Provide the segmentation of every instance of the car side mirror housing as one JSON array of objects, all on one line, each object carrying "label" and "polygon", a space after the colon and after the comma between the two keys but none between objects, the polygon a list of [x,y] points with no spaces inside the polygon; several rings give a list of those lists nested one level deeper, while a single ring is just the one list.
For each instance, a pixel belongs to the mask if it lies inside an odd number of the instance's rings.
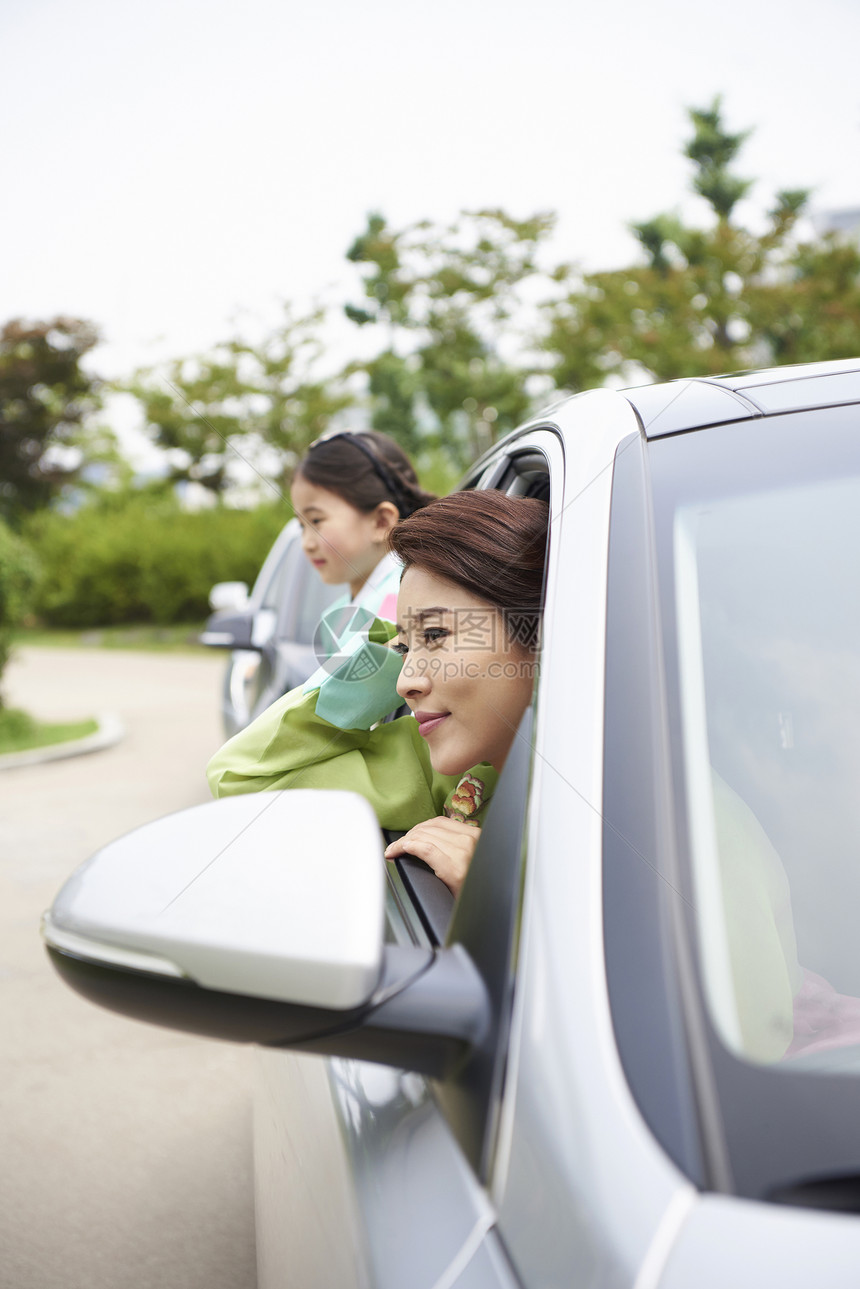
[{"label": "car side mirror housing", "polygon": [[243,582],[220,582],[212,586],[209,595],[209,602],[211,609],[215,612],[238,612],[247,608],[249,600],[249,589],[247,584]]},{"label": "car side mirror housing", "polygon": [[141,828],[102,849],[71,876],[43,918],[43,936],[53,964],[65,982],[88,999],[125,1015],[200,1034],[383,1062],[442,1077],[460,1062],[487,1027],[488,998],[480,976],[461,946],[439,949],[384,945],[385,872],[380,829],[370,805],[356,793],[295,790],[237,796],[191,808]]},{"label": "car side mirror housing", "polygon": [[234,650],[249,650],[257,648],[253,640],[255,615],[250,610],[240,611],[230,610],[216,612],[210,616],[198,638],[200,643],[210,647]]},{"label": "car side mirror housing", "polygon": [[368,804],[354,793],[327,793],[325,843],[321,834],[318,793],[298,790],[289,793],[245,795],[191,808],[134,831],[94,855],[65,884],[44,921],[47,940],[61,951],[64,945],[138,968],[167,972],[201,986],[294,1003],[335,1008],[353,1008],[369,999],[381,975],[384,876],[377,822]]}]

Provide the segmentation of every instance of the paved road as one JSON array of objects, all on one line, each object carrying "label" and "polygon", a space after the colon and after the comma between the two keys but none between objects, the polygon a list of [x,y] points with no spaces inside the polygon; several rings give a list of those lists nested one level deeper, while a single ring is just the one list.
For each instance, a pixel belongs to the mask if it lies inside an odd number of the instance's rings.
[{"label": "paved road", "polygon": [[202,767],[221,739],[216,702],[223,663],[218,657],[30,648],[21,650],[2,679],[6,701],[41,716],[73,719],[108,710],[120,714],[128,736],[114,748],[84,757],[0,773],[0,1289],[253,1289],[255,1282],[250,1146],[249,1051],[148,1027],[89,1006],[59,982],[47,962],[38,937],[39,916],[71,869],[101,845],[143,822],[207,799]]}]

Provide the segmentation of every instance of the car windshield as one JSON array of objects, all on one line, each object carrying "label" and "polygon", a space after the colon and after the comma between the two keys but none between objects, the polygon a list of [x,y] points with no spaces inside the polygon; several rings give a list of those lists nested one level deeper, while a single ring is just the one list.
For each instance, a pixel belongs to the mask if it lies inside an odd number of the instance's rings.
[{"label": "car windshield", "polygon": [[860,903],[860,792],[860,605],[855,558],[860,541],[860,446],[855,409],[839,408],[679,436],[652,445],[665,642],[672,680],[677,771],[683,783],[685,842],[702,987],[711,1022],[723,1046],[745,1061],[767,1065],[801,1063],[820,1069],[860,1069],[860,963],[855,916]]}]

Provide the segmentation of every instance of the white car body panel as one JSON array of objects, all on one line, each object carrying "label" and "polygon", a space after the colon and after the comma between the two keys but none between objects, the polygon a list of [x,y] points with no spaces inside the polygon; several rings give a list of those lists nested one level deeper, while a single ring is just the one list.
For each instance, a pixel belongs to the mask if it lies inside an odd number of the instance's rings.
[{"label": "white car body panel", "polygon": [[700,1197],[680,1231],[658,1283],[660,1289],[725,1289],[729,1286],[758,1286],[788,1289],[855,1289],[860,1281],[860,1223],[855,1215],[818,1212],[712,1194]]},{"label": "white car body panel", "polygon": [[[508,1176],[496,1180],[500,1195],[500,1232],[525,1284],[632,1284],[669,1206],[689,1187],[644,1124],[623,1075],[613,1035],[604,970],[601,887],[603,727],[603,692],[609,516],[613,463],[618,445],[639,427],[627,400],[605,390],[578,397],[563,407],[561,418],[567,445],[563,506],[553,524],[546,615],[554,624],[543,645],[522,948],[511,1047],[516,1069],[510,1070],[504,1117]],[[565,711],[563,724],[551,714]]]},{"label": "white car body panel", "polygon": [[[483,1189],[478,1186],[423,1077],[363,1062],[295,1056],[289,1053],[264,1053],[259,1057],[255,1109],[255,1160],[257,1195],[259,1289],[282,1289],[294,1283],[302,1289],[404,1289],[435,1289],[458,1284],[496,1218]],[[284,1282],[283,1267],[291,1267],[296,1279]]]}]

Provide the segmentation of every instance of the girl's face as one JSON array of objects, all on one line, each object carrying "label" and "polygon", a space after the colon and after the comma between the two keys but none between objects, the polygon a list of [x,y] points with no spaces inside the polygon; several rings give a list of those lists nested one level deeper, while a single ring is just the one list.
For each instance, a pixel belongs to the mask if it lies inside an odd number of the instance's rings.
[{"label": "girl's face", "polygon": [[509,640],[500,611],[461,587],[414,566],[403,574],[398,599],[398,636],[395,648],[405,656],[396,689],[416,715],[422,736],[426,738],[433,768],[444,775],[458,775],[484,760],[501,770],[532,694],[537,656]]},{"label": "girl's face", "polygon": [[335,493],[313,484],[297,474],[291,490],[293,507],[302,526],[302,550],[326,584],[349,583],[351,597],[355,597],[385,553],[387,534],[397,517],[396,506],[385,502],[369,513],[361,512]]}]

